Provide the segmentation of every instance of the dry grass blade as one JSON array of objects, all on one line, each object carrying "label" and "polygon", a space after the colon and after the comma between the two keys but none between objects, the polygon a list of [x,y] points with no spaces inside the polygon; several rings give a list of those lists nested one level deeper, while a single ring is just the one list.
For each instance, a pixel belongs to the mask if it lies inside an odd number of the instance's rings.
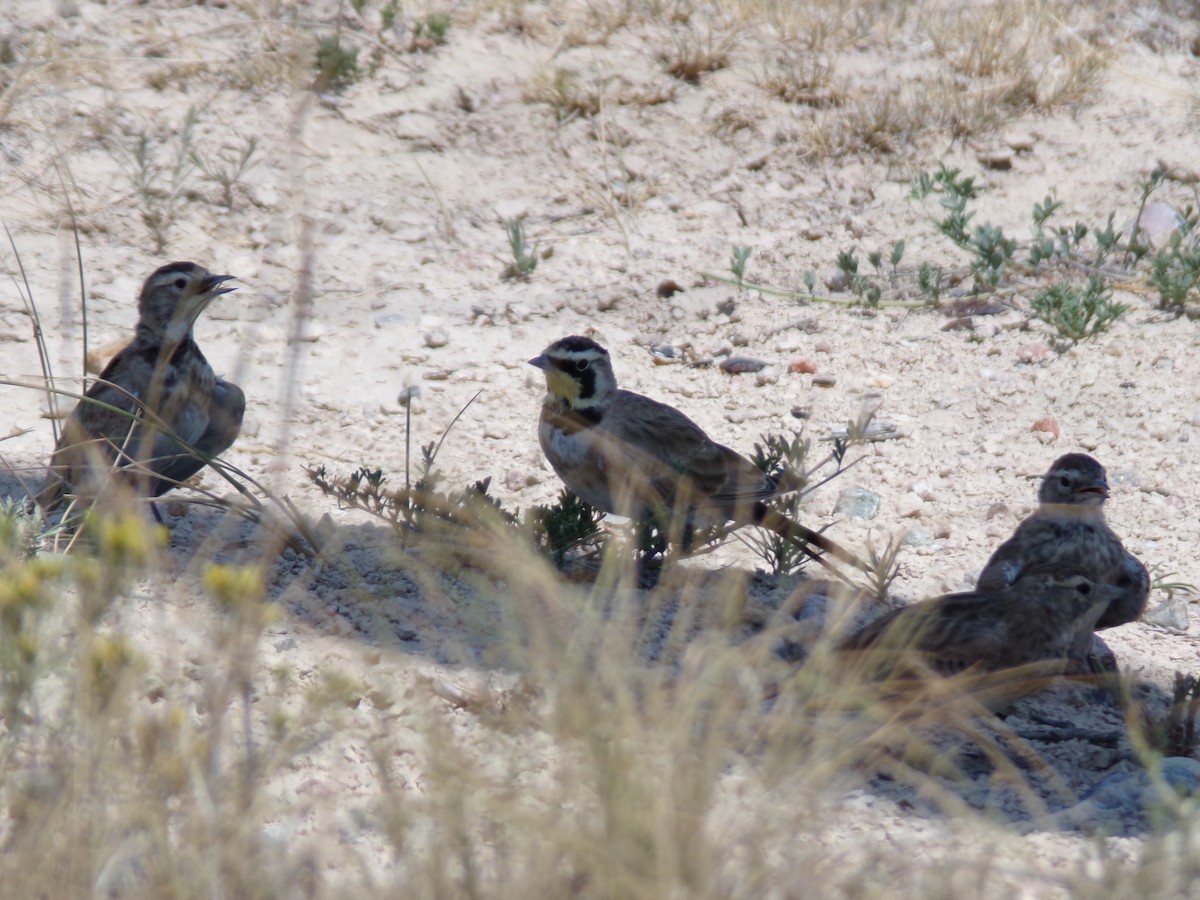
[{"label": "dry grass blade", "polygon": [[46,344],[39,311],[20,254],[6,222],[5,231],[17,262],[21,277],[21,283],[14,282],[24,304],[33,326],[33,333],[43,377],[43,388],[46,394],[55,442],[59,439],[58,421],[61,417],[58,408],[54,376]]}]

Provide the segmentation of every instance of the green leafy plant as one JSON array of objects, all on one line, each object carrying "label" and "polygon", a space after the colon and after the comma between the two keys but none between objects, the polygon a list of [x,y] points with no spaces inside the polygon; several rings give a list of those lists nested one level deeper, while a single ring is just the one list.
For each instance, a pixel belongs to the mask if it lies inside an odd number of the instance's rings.
[{"label": "green leafy plant", "polygon": [[[778,482],[787,484],[791,491],[770,501],[769,507],[790,518],[796,518],[801,512],[808,477],[805,467],[812,443],[798,432],[789,436],[777,433],[764,435],[755,444],[750,459],[755,466]],[[743,538],[767,564],[773,574],[780,575],[795,571],[811,560],[811,555],[802,544],[770,531],[756,529]]]},{"label": "green leafy plant", "polygon": [[174,225],[188,202],[192,176],[196,166],[194,146],[194,138],[198,115],[195,107],[189,107],[182,126],[169,142],[161,143],[144,131],[139,134],[129,160],[128,170],[130,179],[138,198],[141,219],[154,243],[156,252],[161,253],[165,248]]},{"label": "green leafy plant", "polygon": [[[749,460],[778,485],[779,494],[765,502],[769,509],[789,519],[800,519],[804,501],[811,492],[832,481],[846,471],[845,456],[851,447],[863,441],[872,415],[868,414],[848,428],[846,438],[834,441],[831,452],[814,463],[810,458],[813,443],[800,432],[763,434],[755,444]],[[806,544],[777,533],[769,529],[745,528],[737,531],[736,535],[765,561],[773,574],[785,574],[796,571],[812,559],[812,548]]]},{"label": "green leafy plant", "polygon": [[427,50],[435,46],[445,45],[452,20],[450,16],[443,13],[431,12],[414,22],[411,45],[413,49]]},{"label": "green leafy plant", "polygon": [[504,279],[527,281],[537,267],[539,259],[535,247],[531,247],[527,242],[523,222],[519,219],[504,220],[503,226],[508,238],[512,260],[506,264],[503,275]]},{"label": "green leafy plant", "polygon": [[882,550],[878,550],[872,540],[867,547],[867,576],[873,595],[881,600],[885,600],[892,584],[899,575],[900,569],[898,558],[903,546],[903,540],[897,540],[895,536],[890,536]]},{"label": "green leafy plant", "polygon": [[559,495],[555,503],[549,506],[536,506],[527,513],[526,526],[532,533],[534,546],[551,560],[557,568],[563,568],[569,558],[586,547],[597,545],[600,535],[600,525],[605,513],[596,509],[565,488]]},{"label": "green leafy plant", "polygon": [[928,298],[929,305],[936,306],[940,301],[945,273],[943,269],[928,262],[923,262],[917,274],[917,286],[921,294]]},{"label": "green leafy plant", "polygon": [[744,279],[747,262],[752,252],[752,248],[734,245],[732,249],[732,256],[730,269],[736,280],[738,285],[741,286]]},{"label": "green leafy plant", "polygon": [[845,277],[850,291],[867,307],[877,307],[882,297],[882,287],[877,283],[859,274],[859,262],[853,248],[838,254],[835,264]]},{"label": "green leafy plant", "polygon": [[1190,757],[1200,748],[1198,741],[1197,720],[1200,715],[1200,678],[1193,674],[1185,675],[1180,672],[1175,672],[1172,703],[1168,713],[1166,744],[1163,755]]},{"label": "green leafy plant", "polygon": [[990,289],[995,289],[1006,274],[1018,245],[1016,240],[1006,237],[1001,228],[987,224],[976,227],[966,246],[976,255],[971,265],[971,271],[979,283]]},{"label": "green leafy plant", "polygon": [[254,158],[258,145],[256,137],[250,136],[239,147],[224,149],[211,153],[201,152],[199,148],[193,148],[191,152],[191,161],[200,171],[204,179],[217,185],[221,192],[221,205],[230,210],[234,208],[234,190],[244,176],[258,162]]},{"label": "green leafy plant", "polygon": [[343,46],[340,33],[335,35],[318,37],[314,63],[317,75],[313,88],[319,92],[342,89],[360,79],[362,75],[358,60],[359,48]]},{"label": "green leafy plant", "polygon": [[1149,279],[1159,295],[1158,308],[1179,313],[1188,299],[1200,299],[1200,244],[1194,240],[1196,218],[1192,215],[1186,220],[1184,227],[1174,232],[1165,247],[1152,257]]},{"label": "green leafy plant", "polygon": [[1074,282],[1059,282],[1039,292],[1030,303],[1034,314],[1055,329],[1059,336],[1074,343],[1092,338],[1105,331],[1128,309],[1127,305],[1112,301],[1112,291],[1102,277],[1092,275],[1085,285]]}]

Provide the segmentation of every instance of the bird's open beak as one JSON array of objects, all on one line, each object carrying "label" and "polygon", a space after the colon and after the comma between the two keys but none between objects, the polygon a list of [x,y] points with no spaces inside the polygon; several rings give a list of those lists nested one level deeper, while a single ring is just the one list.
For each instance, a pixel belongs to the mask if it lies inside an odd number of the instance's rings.
[{"label": "bird's open beak", "polygon": [[548,358],[543,354],[542,354],[528,360],[528,364],[543,370],[546,370],[550,368],[550,363]]},{"label": "bird's open beak", "polygon": [[236,290],[234,286],[221,287],[222,284],[231,280],[235,280],[235,276],[229,275],[211,275],[201,283],[198,293],[204,295],[210,295],[213,297]]}]

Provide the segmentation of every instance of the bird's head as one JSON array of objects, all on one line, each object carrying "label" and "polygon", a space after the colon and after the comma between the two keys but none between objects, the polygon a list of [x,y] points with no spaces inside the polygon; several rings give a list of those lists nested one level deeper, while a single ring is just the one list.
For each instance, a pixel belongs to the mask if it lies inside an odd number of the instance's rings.
[{"label": "bird's head", "polygon": [[1069,565],[1054,564],[1036,567],[1022,573],[1019,579],[1009,589],[1019,592],[1033,592],[1048,602],[1055,601],[1066,604],[1066,608],[1073,615],[1081,615],[1093,608],[1101,610],[1121,594],[1123,589],[1097,581],[1084,569]]},{"label": "bird's head", "polygon": [[591,338],[577,336],[568,336],[552,343],[540,355],[529,360],[529,364],[544,371],[548,392],[574,409],[586,409],[598,406],[617,388],[608,352]]},{"label": "bird's head", "polygon": [[1057,459],[1043,478],[1038,496],[1040,503],[1097,506],[1102,505],[1109,494],[1109,490],[1104,467],[1092,457],[1079,453],[1070,453]]},{"label": "bird's head", "polygon": [[173,262],[159,268],[146,279],[138,301],[139,324],[162,336],[165,343],[177,343],[190,334],[197,318],[211,300],[235,288],[223,284],[234,277],[229,275],[214,275],[193,262]]}]

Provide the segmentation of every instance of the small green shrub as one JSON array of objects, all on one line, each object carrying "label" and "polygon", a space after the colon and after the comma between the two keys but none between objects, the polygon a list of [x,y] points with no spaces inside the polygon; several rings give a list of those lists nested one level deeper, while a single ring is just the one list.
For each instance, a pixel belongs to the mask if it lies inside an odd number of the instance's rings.
[{"label": "small green shrub", "polygon": [[1060,282],[1049,287],[1037,294],[1031,304],[1034,314],[1055,329],[1059,336],[1074,343],[1092,338],[1108,329],[1127,310],[1128,306],[1112,301],[1112,292],[1104,280],[1097,276],[1091,276],[1085,286],[1075,282]]},{"label": "small green shrub", "polygon": [[359,49],[342,46],[340,35],[318,37],[314,66],[318,74],[313,88],[319,91],[344,88],[358,80],[362,74],[358,61]]}]

